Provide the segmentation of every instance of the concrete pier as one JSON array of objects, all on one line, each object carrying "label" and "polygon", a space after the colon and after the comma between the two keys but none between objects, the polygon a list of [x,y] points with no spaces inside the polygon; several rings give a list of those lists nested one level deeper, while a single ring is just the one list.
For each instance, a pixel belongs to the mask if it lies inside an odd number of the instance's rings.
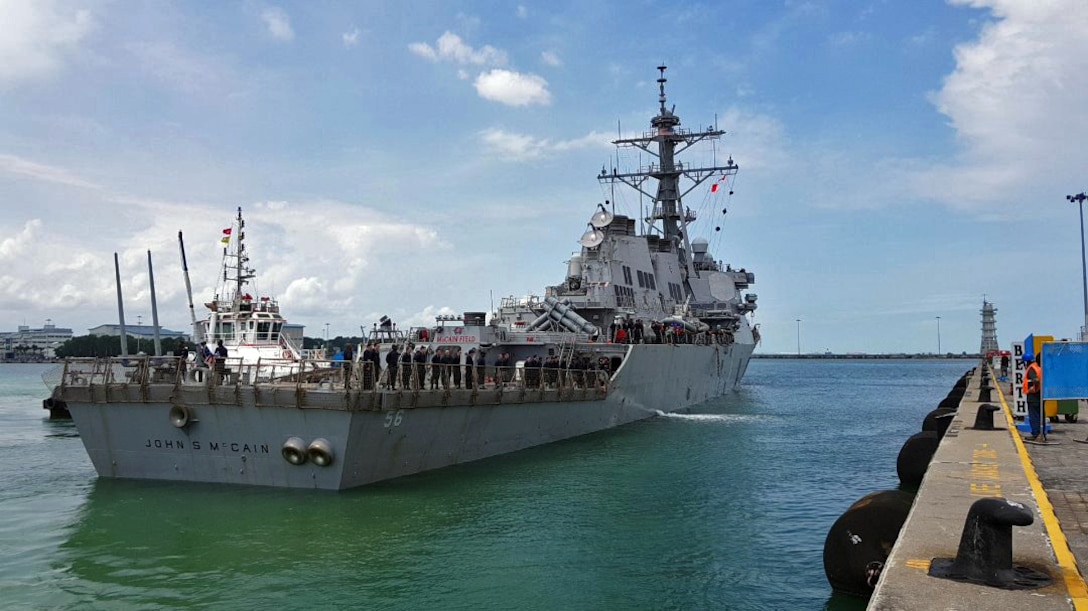
[{"label": "concrete pier", "polygon": [[[909,515],[888,558],[867,609],[874,611],[931,610],[1088,610],[1088,593],[1082,571],[1088,564],[1088,444],[1075,442],[1088,438],[1088,423],[1056,423],[1050,438],[1057,445],[1024,444],[1009,410],[1008,383],[1000,383],[1001,391],[993,391],[991,403],[1003,408],[994,414],[994,430],[977,430],[973,427],[979,407],[980,366],[970,381],[960,406],[927,471]],[[1012,564],[1047,573],[1053,580],[1048,586],[1037,589],[1012,590],[933,577],[927,573],[934,558],[955,558],[968,511],[975,500],[998,497],[1025,505],[1035,517],[1032,525],[1012,527]]]}]

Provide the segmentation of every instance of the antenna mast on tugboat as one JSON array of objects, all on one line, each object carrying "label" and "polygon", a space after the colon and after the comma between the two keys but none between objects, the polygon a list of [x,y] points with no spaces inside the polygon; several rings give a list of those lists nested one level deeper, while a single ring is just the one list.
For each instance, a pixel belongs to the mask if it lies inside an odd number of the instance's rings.
[{"label": "antenna mast on tugboat", "polygon": [[[726,132],[715,127],[700,132],[678,129],[681,120],[671,109],[666,107],[665,76],[666,66],[661,64],[659,80],[659,114],[651,119],[652,130],[641,137],[613,141],[613,145],[636,147],[658,158],[658,164],[652,164],[635,172],[603,172],[597,179],[613,183],[618,180],[652,199],[651,219],[662,221],[663,237],[676,248],[689,277],[696,277],[686,223],[696,220],[694,214],[683,210],[682,198],[703,182],[720,173],[723,177],[735,174],[739,168],[730,157],[726,164],[707,167],[689,168],[675,161],[675,155],[703,140],[716,140]],[[642,186],[648,177],[658,180],[656,194],[648,193]],[[688,178],[693,184],[685,190],[681,191],[680,176]]]},{"label": "antenna mast on tugboat", "polygon": [[248,262],[248,255],[246,254],[244,241],[245,235],[245,224],[242,214],[241,207],[237,207],[237,213],[236,224],[238,233],[235,237],[235,251],[233,255],[227,255],[227,248],[224,248],[224,256],[234,256],[234,278],[228,277],[228,267],[224,265],[224,282],[234,281],[234,292],[232,296],[223,296],[235,303],[243,297],[243,288],[249,280],[255,277],[254,271],[246,266]]}]

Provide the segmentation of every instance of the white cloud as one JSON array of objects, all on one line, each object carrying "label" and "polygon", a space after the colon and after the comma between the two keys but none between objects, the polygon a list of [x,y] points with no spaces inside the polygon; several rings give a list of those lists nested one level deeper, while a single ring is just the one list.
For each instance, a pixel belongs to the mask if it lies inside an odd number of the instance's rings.
[{"label": "white cloud", "polygon": [[25,223],[22,231],[12,237],[0,241],[0,261],[5,261],[10,264],[16,264],[19,258],[27,253],[28,247],[36,241],[37,235],[40,231],[42,224],[41,219],[31,219]]},{"label": "white cloud", "polygon": [[292,41],[295,35],[290,22],[290,18],[285,11],[277,7],[268,7],[262,11],[261,16],[267,27],[270,34],[276,39],[280,41]]},{"label": "white cloud", "polygon": [[360,32],[359,28],[353,28],[353,31],[342,33],[342,41],[345,47],[352,47],[357,46]]},{"label": "white cloud", "polygon": [[65,169],[33,162],[17,156],[6,154],[0,154],[0,172],[5,172],[44,182],[96,190],[102,190],[101,186],[81,178]]},{"label": "white cloud", "polygon": [[513,160],[520,160],[531,159],[541,156],[548,145],[547,140],[537,139],[527,135],[508,132],[500,129],[488,129],[480,134],[482,142],[491,152],[496,153],[503,158]]},{"label": "white cloud", "polygon": [[932,98],[939,111],[948,117],[962,147],[958,158],[937,163],[914,183],[921,194],[961,207],[1019,206],[1037,195],[1037,185],[1058,181],[1082,185],[1085,162],[1083,143],[1088,134],[1088,42],[1088,5],[1082,0],[1057,0],[1049,2],[1026,2],[1011,0],[952,0],[957,4],[991,9],[994,20],[984,26],[978,39],[955,47],[956,68]]},{"label": "white cloud", "polygon": [[533,159],[560,152],[592,148],[608,149],[612,146],[610,142],[611,137],[605,134],[597,132],[592,132],[580,138],[556,142],[552,142],[547,139],[536,138],[528,135],[509,132],[500,129],[492,128],[479,133],[481,141],[490,152],[506,160],[519,161]]},{"label": "white cloud", "polygon": [[506,53],[489,45],[476,49],[468,45],[457,35],[447,31],[439,37],[434,48],[426,43],[419,42],[409,44],[409,50],[414,54],[434,62],[443,61],[450,62],[460,65],[495,66],[501,66],[507,63]]},{"label": "white cloud", "polygon": [[512,106],[525,106],[534,104],[547,105],[551,104],[551,95],[547,89],[547,80],[537,75],[520,73],[502,69],[493,69],[478,76],[474,84],[479,95],[486,99]]},{"label": "white cloud", "polygon": [[4,0],[0,5],[0,68],[0,86],[27,79],[46,78],[59,70],[67,57],[76,51],[79,44],[95,26],[89,10],[62,9],[59,3],[49,0]]},{"label": "white cloud", "polygon": [[562,65],[562,61],[556,53],[549,51],[545,51],[541,53],[541,59],[543,63],[549,66],[557,67]]},{"label": "white cloud", "polygon": [[516,9],[516,14],[518,18],[525,19],[528,17],[529,13],[528,7],[524,5],[518,5]]},{"label": "white cloud", "polygon": [[427,43],[418,42],[416,43],[410,43],[408,46],[409,50],[414,54],[429,60],[433,62],[437,62],[439,58],[436,50]]}]

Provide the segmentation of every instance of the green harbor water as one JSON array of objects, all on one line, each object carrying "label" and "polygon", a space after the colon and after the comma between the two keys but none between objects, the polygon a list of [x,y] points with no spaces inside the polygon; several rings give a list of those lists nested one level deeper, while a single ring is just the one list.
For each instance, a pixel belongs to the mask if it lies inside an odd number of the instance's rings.
[{"label": "green harbor water", "polygon": [[661,416],[609,431],[501,457],[337,493],[98,479],[71,422],[49,422],[40,403],[47,393],[40,375],[52,366],[0,364],[0,593],[0,607],[8,609],[259,609],[295,606],[340,609],[766,609],[863,609],[865,602],[831,595],[822,567],[823,541],[831,524],[861,495],[898,486],[895,464],[900,447],[974,360],[824,361],[756,359],[739,391],[684,414]]}]

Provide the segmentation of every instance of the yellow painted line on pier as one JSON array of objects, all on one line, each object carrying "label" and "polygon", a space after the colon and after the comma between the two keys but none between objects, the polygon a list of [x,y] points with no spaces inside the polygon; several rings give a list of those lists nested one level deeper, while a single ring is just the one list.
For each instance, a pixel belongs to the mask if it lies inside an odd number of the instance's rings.
[{"label": "yellow painted line on pier", "polygon": [[921,570],[928,573],[930,567],[931,561],[930,559],[910,559],[905,562],[908,567]]},{"label": "yellow painted line on pier", "polygon": [[[1038,477],[1030,456],[1017,429],[1015,420],[1005,399],[1004,392],[998,387],[998,392],[1008,426],[1009,431],[1012,436],[1023,465],[1028,480],[1039,507],[1044,524],[1051,541],[1055,556],[1069,595],[1076,611],[1088,611],[1088,588],[1077,567],[1076,560],[1071,551],[1068,542],[1060,526],[1049,498]],[[1041,425],[1046,426],[1045,416]],[[990,370],[993,380],[997,378]]]}]

